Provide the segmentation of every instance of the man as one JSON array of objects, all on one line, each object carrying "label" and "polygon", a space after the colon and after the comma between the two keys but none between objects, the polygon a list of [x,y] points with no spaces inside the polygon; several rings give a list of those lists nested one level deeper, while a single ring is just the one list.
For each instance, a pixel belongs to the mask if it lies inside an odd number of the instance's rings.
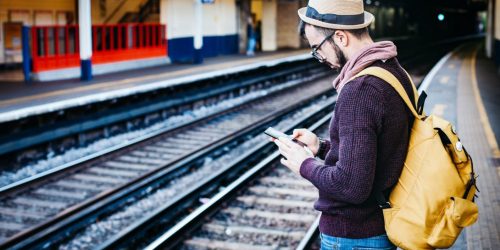
[{"label": "man", "polygon": [[303,129],[294,130],[293,137],[305,143],[316,158],[311,155],[302,147],[286,138],[274,140],[283,156],[281,163],[312,183],[319,190],[319,196],[314,208],[322,212],[319,226],[322,240],[322,249],[396,249],[385,234],[383,213],[375,198],[375,193],[387,195],[400,176],[406,156],[413,116],[398,94],[388,83],[374,76],[364,76],[350,80],[355,75],[367,67],[372,66],[382,67],[392,73],[401,83],[413,101],[413,92],[409,77],[396,60],[397,51],[393,43],[387,41],[374,43],[369,34],[367,28],[374,19],[373,15],[364,11],[363,0],[310,0],[308,6],[298,11],[301,21],[300,29],[312,48],[312,55],[321,62],[340,72],[332,84],[339,94],[329,130],[329,140],[320,139],[310,131]]}]

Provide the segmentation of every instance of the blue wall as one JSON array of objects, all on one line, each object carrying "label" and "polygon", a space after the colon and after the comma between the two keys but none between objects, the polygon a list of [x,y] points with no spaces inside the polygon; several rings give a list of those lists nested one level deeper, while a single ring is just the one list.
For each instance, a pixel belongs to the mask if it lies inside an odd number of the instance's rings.
[{"label": "blue wall", "polygon": [[[233,35],[219,36],[209,36],[203,37],[203,44],[202,53],[203,57],[212,57],[222,55],[234,54],[238,53],[238,47],[239,39],[237,34]],[[192,62],[194,57],[195,52],[193,43],[195,39],[192,37],[188,37],[184,38],[176,38],[168,40],[168,52],[170,59],[174,62]]]}]

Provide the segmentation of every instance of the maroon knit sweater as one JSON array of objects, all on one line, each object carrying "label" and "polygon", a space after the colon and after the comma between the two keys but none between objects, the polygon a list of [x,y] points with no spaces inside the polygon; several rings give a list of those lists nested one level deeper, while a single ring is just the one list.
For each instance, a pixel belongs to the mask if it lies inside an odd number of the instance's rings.
[{"label": "maroon knit sweater", "polygon": [[[353,80],[344,87],[339,95],[329,130],[330,140],[326,142],[326,155],[317,155],[323,161],[313,158],[305,159],[300,168],[300,174],[314,185],[319,191],[319,198],[313,207],[322,212],[320,223],[320,231],[330,236],[349,238],[364,238],[380,235],[385,233],[382,211],[378,206],[373,194],[374,189],[388,190],[395,185],[400,175],[407,152],[410,130],[413,123],[413,117],[411,113],[395,90],[386,82],[374,76],[363,76]],[[391,72],[404,86],[412,101],[414,100],[410,81],[395,58],[385,62],[377,61],[371,66],[379,66]]]}]

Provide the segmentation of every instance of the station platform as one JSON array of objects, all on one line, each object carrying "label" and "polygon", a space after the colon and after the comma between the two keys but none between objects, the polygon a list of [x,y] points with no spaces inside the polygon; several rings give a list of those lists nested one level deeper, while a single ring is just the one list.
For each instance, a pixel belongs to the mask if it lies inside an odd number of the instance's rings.
[{"label": "station platform", "polygon": [[103,101],[176,85],[249,70],[261,67],[267,67],[282,63],[310,58],[309,50],[289,50],[285,51],[257,53],[255,56],[249,57],[242,55],[221,56],[212,58],[206,58],[203,64],[196,65],[190,64],[173,64],[156,67],[97,76],[92,81],[86,82],[80,81],[79,79],[49,82],[39,82],[27,83],[15,81],[5,81],[0,79],[0,122],[15,120],[29,116],[96,102]]},{"label": "station platform", "polygon": [[459,47],[441,59],[424,80],[422,87],[428,95],[424,109],[427,114],[431,113],[443,117],[457,126],[458,135],[474,161],[474,169],[478,177],[477,184],[480,191],[476,202],[479,208],[479,220],[472,226],[467,228],[451,249],[500,249],[500,152],[498,146],[498,142],[500,138],[500,77],[496,72],[493,60],[485,58],[483,45],[476,43],[468,43]]}]

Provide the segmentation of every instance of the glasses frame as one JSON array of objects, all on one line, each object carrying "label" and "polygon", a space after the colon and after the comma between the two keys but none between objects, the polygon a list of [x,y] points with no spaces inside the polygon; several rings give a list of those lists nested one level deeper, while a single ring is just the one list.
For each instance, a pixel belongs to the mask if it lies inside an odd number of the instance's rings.
[{"label": "glasses frame", "polygon": [[324,43],[334,35],[334,33],[332,33],[324,38],[322,42],[316,46],[317,47],[312,48],[311,54],[313,58],[317,59],[320,63],[324,63],[326,60],[326,58],[322,57],[318,52],[318,51]]}]

